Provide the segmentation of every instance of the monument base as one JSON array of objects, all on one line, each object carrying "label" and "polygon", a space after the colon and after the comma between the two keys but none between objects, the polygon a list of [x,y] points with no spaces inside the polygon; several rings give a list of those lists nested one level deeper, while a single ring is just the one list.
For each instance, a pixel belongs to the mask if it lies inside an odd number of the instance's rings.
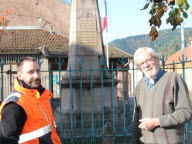
[{"label": "monument base", "polygon": [[83,113],[88,114],[93,112],[96,113],[100,113],[104,110],[109,112],[111,111],[112,105],[117,107],[117,102],[116,95],[117,91],[116,86],[118,82],[117,80],[112,81],[112,79],[103,79],[101,82],[101,79],[97,79],[91,80],[83,78],[83,80],[79,80],[75,79],[71,80],[62,80],[61,83],[61,106],[56,109],[57,113],[59,113],[63,115],[69,115],[72,113],[76,115],[80,114],[78,113]]}]

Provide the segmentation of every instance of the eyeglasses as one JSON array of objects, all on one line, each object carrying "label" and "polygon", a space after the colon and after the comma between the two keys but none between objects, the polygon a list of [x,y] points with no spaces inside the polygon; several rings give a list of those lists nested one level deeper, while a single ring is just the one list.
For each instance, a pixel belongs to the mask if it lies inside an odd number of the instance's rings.
[{"label": "eyeglasses", "polygon": [[151,64],[153,62],[153,58],[157,58],[156,57],[152,57],[150,58],[149,58],[144,61],[140,63],[138,63],[138,65],[140,68],[143,67],[145,63],[147,64]]}]

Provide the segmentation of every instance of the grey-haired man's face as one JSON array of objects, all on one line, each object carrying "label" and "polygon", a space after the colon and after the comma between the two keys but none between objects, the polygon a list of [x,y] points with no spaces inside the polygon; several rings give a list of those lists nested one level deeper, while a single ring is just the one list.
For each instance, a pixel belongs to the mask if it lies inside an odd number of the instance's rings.
[{"label": "grey-haired man's face", "polygon": [[150,78],[154,78],[157,74],[159,70],[160,66],[160,62],[158,58],[154,57],[151,53],[147,52],[143,53],[140,53],[137,60],[138,61],[138,65],[141,70],[145,75],[146,77]]}]

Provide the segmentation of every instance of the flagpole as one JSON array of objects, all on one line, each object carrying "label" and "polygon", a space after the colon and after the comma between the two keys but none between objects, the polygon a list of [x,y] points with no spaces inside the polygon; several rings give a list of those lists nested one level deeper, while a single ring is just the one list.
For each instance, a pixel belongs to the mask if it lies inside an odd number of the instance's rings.
[{"label": "flagpole", "polygon": [[103,10],[102,21],[102,30],[103,32],[106,28],[106,40],[107,38],[106,43],[107,41],[105,51],[107,67],[109,68],[109,57],[108,42],[108,24],[107,20],[108,22],[107,17],[107,5],[106,0],[104,0]]},{"label": "flagpole", "polygon": [[107,66],[109,69],[109,54],[108,41],[108,26],[106,26],[106,37],[107,39],[106,44],[106,48],[107,62]]},{"label": "flagpole", "polygon": [[107,62],[107,66],[109,69],[109,53],[108,40],[108,21],[107,8],[107,0],[104,0],[105,4],[105,8],[106,20],[107,24],[106,25],[106,40],[107,38],[106,45],[106,54]]}]

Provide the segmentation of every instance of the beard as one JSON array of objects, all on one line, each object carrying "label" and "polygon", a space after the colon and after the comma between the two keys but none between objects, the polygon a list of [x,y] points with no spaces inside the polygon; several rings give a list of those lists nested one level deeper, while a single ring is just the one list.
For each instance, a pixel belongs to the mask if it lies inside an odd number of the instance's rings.
[{"label": "beard", "polygon": [[41,79],[37,78],[39,79],[34,79],[33,81],[33,78],[30,82],[29,86],[32,88],[37,88],[41,86]]},{"label": "beard", "polygon": [[155,77],[157,74],[159,70],[160,69],[158,69],[154,67],[152,69],[144,73],[144,75],[148,78],[155,78]]},{"label": "beard", "polygon": [[[36,87],[36,85],[40,86],[41,84],[41,79],[37,79],[33,81],[32,80],[32,85],[35,85]],[[34,86],[32,86],[32,87],[33,87]]]},{"label": "beard", "polygon": [[41,79],[38,79],[29,81],[18,79],[20,85],[24,87],[24,88],[31,89],[36,89],[40,87],[41,87]]}]

